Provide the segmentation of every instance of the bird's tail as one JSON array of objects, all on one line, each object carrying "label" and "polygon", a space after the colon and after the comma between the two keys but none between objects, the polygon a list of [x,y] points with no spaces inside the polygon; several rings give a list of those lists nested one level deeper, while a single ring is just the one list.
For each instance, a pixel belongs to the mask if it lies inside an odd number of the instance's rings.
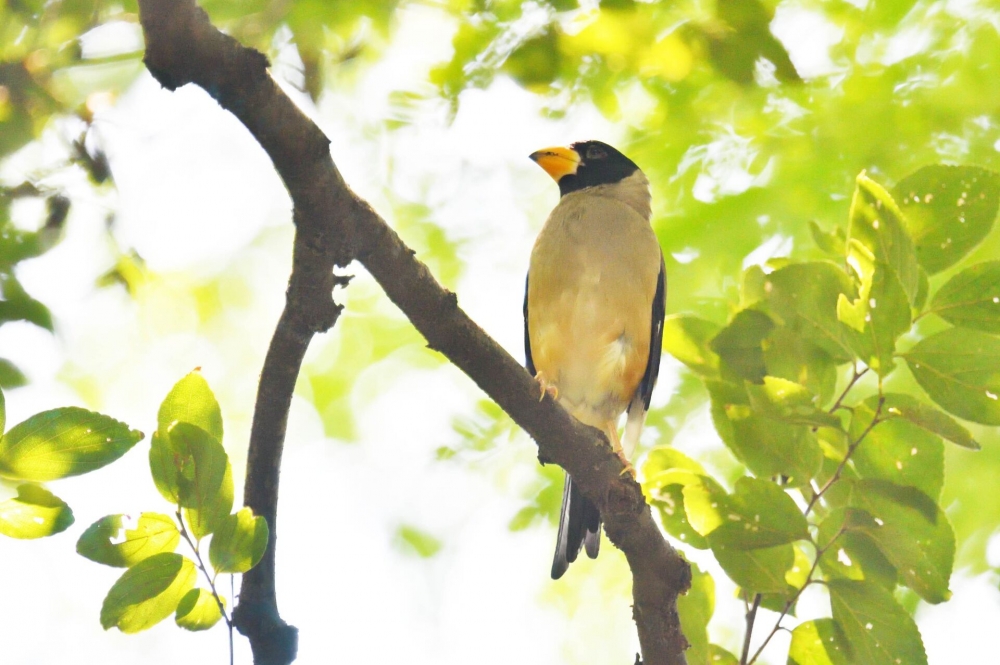
[{"label": "bird's tail", "polygon": [[588,556],[593,559],[598,555],[600,543],[601,517],[596,505],[584,496],[574,484],[570,475],[566,474],[556,547],[551,572],[552,579],[559,579],[566,571],[570,563],[576,560],[581,548],[585,548]]}]

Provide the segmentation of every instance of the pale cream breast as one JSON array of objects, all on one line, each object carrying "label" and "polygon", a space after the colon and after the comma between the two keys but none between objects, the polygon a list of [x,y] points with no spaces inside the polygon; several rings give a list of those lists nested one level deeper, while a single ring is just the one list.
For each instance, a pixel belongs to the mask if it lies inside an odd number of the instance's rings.
[{"label": "pale cream breast", "polygon": [[528,329],[535,368],[558,387],[561,402],[580,420],[598,426],[621,415],[640,382],[648,361],[652,305],[660,266],[660,248],[649,223],[649,192],[644,176],[640,177],[568,194],[556,206],[537,239],[530,263],[528,296],[529,312]]}]

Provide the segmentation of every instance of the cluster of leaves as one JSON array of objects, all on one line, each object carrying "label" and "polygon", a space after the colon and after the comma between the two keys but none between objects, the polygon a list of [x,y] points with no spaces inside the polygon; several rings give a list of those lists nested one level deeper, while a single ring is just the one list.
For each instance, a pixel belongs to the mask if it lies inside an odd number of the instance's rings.
[{"label": "cluster of leaves", "polygon": [[[197,370],[179,381],[162,401],[149,455],[152,478],[161,495],[174,506],[173,516],[145,511],[135,521],[123,514],[108,515],[93,523],[76,543],[79,554],[95,562],[127,569],[109,590],[99,615],[103,628],[117,627],[127,634],[148,629],[173,613],[178,626],[194,632],[211,628],[222,618],[232,630],[232,622],[216,584],[219,573],[244,573],[258,563],[268,545],[268,523],[245,507],[232,513],[234,489],[230,463],[221,442],[223,431],[221,411],[215,397]],[[190,547],[194,560],[174,551],[182,538]],[[204,537],[211,536],[208,552],[208,566],[202,556]],[[199,569],[209,588],[195,586]]]},{"label": "cluster of leaves", "polygon": [[[947,601],[955,551],[954,532],[938,503],[944,479],[944,440],[972,450],[980,447],[967,428],[952,416],[986,425],[1000,424],[1000,376],[995,369],[1000,343],[1000,262],[984,262],[961,270],[929,297],[929,277],[957,264],[991,232],[1000,202],[1000,174],[979,168],[934,165],[923,168],[900,181],[891,193],[862,172],[857,179],[846,231],[823,232],[814,224],[817,242],[835,261],[772,261],[768,271],[756,265],[745,271],[739,303],[724,326],[689,315],[670,316],[665,324],[664,347],[702,379],[710,397],[713,422],[723,442],[749,473],[734,482],[731,492],[696,461],[669,447],[654,448],[644,465],[644,487],[666,530],[688,547],[711,550],[722,569],[739,586],[752,618],[760,605],[781,614],[755,653],[749,653],[750,629],[740,662],[745,665],[755,662],[809,585],[824,584],[830,598],[831,618],[802,622],[793,630],[788,662],[800,665],[927,663],[915,622],[893,594],[899,584],[930,604]],[[697,570],[692,595],[680,607],[691,663],[719,663],[719,647],[708,644],[706,626],[713,604],[704,573]],[[895,373],[898,357],[903,359],[933,405]],[[931,313],[951,324],[929,334],[913,325]]]},{"label": "cluster of leaves", "polygon": [[577,94],[586,91],[593,102],[606,113],[618,110],[617,85],[639,75],[653,84],[668,85],[686,78],[699,66],[713,67],[723,76],[744,85],[753,84],[759,59],[766,60],[781,81],[796,82],[800,79],[785,49],[769,30],[774,11],[758,0],[720,0],[713,11],[678,20],[679,15],[653,3],[642,3],[631,0],[604,0],[582,30],[574,29],[581,10],[578,0],[549,0],[527,3],[517,1],[473,2],[473,10],[464,14],[453,42],[454,57],[433,72],[431,78],[446,97],[457,103],[457,94],[468,87],[487,87],[497,72],[505,72],[526,88],[542,92],[570,90]]}]

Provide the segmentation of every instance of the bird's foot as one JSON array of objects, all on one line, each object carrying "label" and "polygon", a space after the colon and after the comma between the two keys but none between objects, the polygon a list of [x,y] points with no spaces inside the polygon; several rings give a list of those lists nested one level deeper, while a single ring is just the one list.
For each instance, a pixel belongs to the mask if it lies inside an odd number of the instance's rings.
[{"label": "bird's foot", "polygon": [[558,399],[558,387],[553,383],[549,382],[542,372],[539,371],[534,378],[540,387],[540,394],[539,401],[543,400],[546,394],[550,395],[554,401]]},{"label": "bird's foot", "polygon": [[634,467],[624,453],[625,452],[620,450],[616,452],[623,465],[625,467],[619,475],[624,476],[627,474],[631,476],[633,480],[637,480],[637,473]]}]

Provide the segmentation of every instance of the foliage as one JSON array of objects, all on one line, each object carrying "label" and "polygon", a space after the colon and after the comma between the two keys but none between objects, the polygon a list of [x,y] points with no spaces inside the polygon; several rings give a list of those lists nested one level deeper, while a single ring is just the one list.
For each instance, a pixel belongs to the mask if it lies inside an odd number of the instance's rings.
[{"label": "foliage", "polygon": [[[105,630],[115,626],[127,634],[146,630],[174,613],[178,626],[193,631],[209,629],[222,618],[232,632],[232,622],[215,582],[220,573],[244,573],[259,562],[268,544],[267,522],[245,507],[230,515],[233,504],[233,480],[228,456],[222,446],[222,414],[213,392],[197,370],[180,380],[161,403],[149,455],[151,472],[156,487],[174,509],[174,516],[145,512],[135,521],[125,515],[107,515],[90,526],[78,540],[77,553],[95,562],[127,569],[109,591],[101,610],[101,623]],[[182,538],[191,549],[193,560],[174,551]],[[211,535],[208,567],[202,556],[202,540]],[[195,587],[199,570],[209,588]]]},{"label": "foliage", "polygon": [[[931,273],[942,261],[939,253],[919,250],[911,234],[949,238],[971,224],[990,232],[1000,206],[997,174],[977,168],[929,167],[904,179],[899,188],[914,206],[930,201],[917,186],[932,171],[934,191],[963,192],[918,210],[914,224],[886,189],[863,173],[858,177],[845,237],[835,261],[790,261],[762,276],[750,267],[736,310],[723,328],[687,315],[670,317],[664,347],[704,379],[712,404],[712,417],[723,441],[754,476],[740,477],[730,492],[702,466],[671,447],[654,449],[643,466],[644,488],[669,533],[691,546],[711,549],[722,569],[741,589],[746,603],[776,607],[780,618],[746,663],[755,662],[808,586],[822,582],[830,593],[831,617],[796,626],[788,658],[793,663],[927,663],[917,626],[892,593],[901,584],[930,604],[947,601],[956,548],[954,532],[938,502],[944,477],[943,439],[967,448],[979,448],[971,433],[949,414],[987,425],[997,425],[991,351],[1000,341],[981,329],[990,312],[964,318],[948,312],[977,305],[994,263],[976,264],[957,274],[926,303],[917,299],[920,269]],[[917,320],[934,312],[952,324],[903,351],[901,341]],[[895,358],[902,357],[938,409],[915,391],[889,392],[884,386],[898,369]],[[818,395],[807,387],[827,372],[840,376],[840,394]],[[687,603],[679,610],[700,635],[710,614]],[[981,203],[975,211],[966,206],[970,189]],[[786,344],[765,354],[773,339]],[[957,263],[974,247],[948,259]],[[985,186],[973,191],[973,178]],[[709,662],[702,654],[691,662]]]}]

